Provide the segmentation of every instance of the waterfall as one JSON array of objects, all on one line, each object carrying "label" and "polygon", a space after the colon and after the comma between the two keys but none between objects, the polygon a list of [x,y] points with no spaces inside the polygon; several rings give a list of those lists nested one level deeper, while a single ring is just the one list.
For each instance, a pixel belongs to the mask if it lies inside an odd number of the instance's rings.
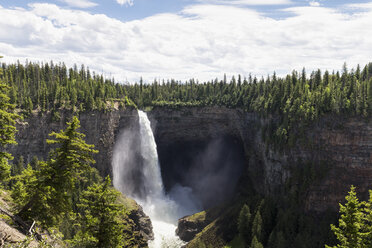
[{"label": "waterfall", "polygon": [[[160,167],[155,139],[151,128],[151,124],[145,112],[138,110],[140,133],[140,151],[136,151],[133,145],[139,139],[134,135],[133,130],[122,130],[117,143],[115,144],[112,164],[113,168],[113,179],[114,187],[130,197],[134,198],[143,208],[145,213],[149,216],[152,222],[155,239],[149,242],[149,246],[154,248],[163,247],[175,248],[180,247],[184,244],[175,234],[176,225],[178,218],[184,216],[185,212],[176,202],[168,197],[165,193],[161,176]],[[141,157],[142,165],[138,165],[137,152]]]},{"label": "waterfall", "polygon": [[139,119],[140,132],[141,152],[142,157],[145,165],[143,168],[144,183],[143,187],[148,196],[155,197],[160,197],[164,194],[163,189],[163,185],[161,176],[159,163],[156,142],[151,128],[151,124],[148,118],[146,113],[142,111],[138,111]]}]

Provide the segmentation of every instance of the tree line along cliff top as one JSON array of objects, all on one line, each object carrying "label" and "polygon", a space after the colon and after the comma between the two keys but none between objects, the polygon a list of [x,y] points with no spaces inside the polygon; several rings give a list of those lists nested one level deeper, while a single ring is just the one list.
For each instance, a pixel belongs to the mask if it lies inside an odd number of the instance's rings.
[{"label": "tree line along cliff top", "polygon": [[167,107],[171,108],[186,107],[219,106],[242,109],[249,112],[255,112],[264,117],[275,115],[280,120],[268,127],[269,133],[282,143],[288,142],[291,134],[296,127],[307,125],[325,114],[333,114],[345,116],[357,116],[369,118],[372,112],[372,63],[349,70],[345,63],[341,72],[332,72],[316,70],[307,75],[305,69],[300,72],[294,71],[284,77],[278,77],[275,73],[267,78],[243,77],[239,75],[227,81],[226,76],[221,80],[216,79],[206,82],[199,82],[193,78],[184,82],[173,80],[154,81],[150,83],[144,83],[141,78],[140,83],[128,84],[117,83],[114,79],[108,79],[91,71],[83,65],[79,69],[76,65],[72,68],[68,68],[62,63],[56,64],[52,62],[43,64],[35,63],[28,63],[22,64],[18,62],[14,64],[2,64],[3,74],[2,79],[9,87],[10,103],[14,104],[26,115],[36,110],[43,112],[50,111],[58,117],[58,109],[69,109],[76,112],[98,110],[123,109],[129,107],[139,108],[152,107]]}]

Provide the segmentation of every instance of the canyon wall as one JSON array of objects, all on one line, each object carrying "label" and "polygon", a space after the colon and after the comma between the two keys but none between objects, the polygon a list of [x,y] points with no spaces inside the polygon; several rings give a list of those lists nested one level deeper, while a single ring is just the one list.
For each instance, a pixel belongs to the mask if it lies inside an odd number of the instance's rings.
[{"label": "canyon wall", "polygon": [[[134,133],[138,133],[138,117],[136,109],[127,109],[129,110],[103,112],[97,111],[83,112],[79,114],[79,118],[81,127],[79,131],[86,135],[85,141],[89,144],[94,144],[99,153],[93,156],[97,163],[93,165],[100,171],[102,175],[111,175],[111,161],[114,143],[121,129],[127,128],[133,130]],[[40,159],[46,159],[51,146],[47,144],[46,139],[50,138],[48,134],[52,132],[58,132],[66,127],[66,122],[70,120],[72,116],[71,111],[64,111],[60,113],[61,118],[57,121],[53,120],[51,113],[41,114],[35,113],[17,124],[17,131],[16,138],[18,145],[10,147],[10,152],[15,156],[15,163],[19,156],[23,156],[26,162],[30,162],[33,156],[36,156]]]},{"label": "canyon wall", "polygon": [[293,166],[301,166],[301,163],[313,163],[315,170],[326,163],[327,169],[324,176],[310,185],[305,196],[305,210],[309,212],[323,212],[329,209],[338,210],[338,202],[342,201],[350,188],[350,185],[356,185],[361,198],[366,199],[372,184],[372,130],[371,119],[353,118],[346,119],[335,116],[327,116],[322,118],[305,130],[309,143],[305,145],[298,144],[291,148],[283,151],[277,151],[267,146],[262,139],[261,127],[268,122],[267,118],[260,118],[257,114],[247,113],[240,110],[212,107],[203,108],[184,108],[173,110],[162,108],[154,108],[149,115],[152,122],[161,161],[162,150],[176,146],[181,142],[188,142],[193,145],[216,137],[231,136],[242,142],[246,159],[245,175],[253,182],[254,189],[263,194],[278,194],[285,193],[285,184],[291,175]]},{"label": "canyon wall", "polygon": [[[175,109],[163,108],[155,108],[148,114],[153,128],[161,162],[169,156],[169,150],[181,152],[220,137],[227,137],[235,143],[242,144],[245,158],[244,175],[250,178],[256,191],[265,194],[273,194],[284,193],[284,186],[291,173],[292,165],[300,166],[298,161],[310,161],[314,163],[327,163],[328,169],[325,176],[311,184],[306,194],[305,207],[307,211],[322,212],[329,208],[337,209],[339,201],[343,200],[351,184],[355,185],[363,198],[367,196],[368,189],[372,184],[372,130],[371,119],[353,118],[346,119],[334,116],[323,117],[305,131],[311,141],[311,145],[298,145],[280,152],[267,147],[262,139],[261,128],[268,120],[255,114],[237,110],[218,107],[201,107]],[[111,174],[111,162],[113,147],[120,131],[124,128],[130,128],[134,133],[138,132],[138,118],[137,111],[133,109],[120,111],[104,112],[93,111],[80,114],[81,132],[85,133],[87,142],[95,145],[100,152],[95,156],[97,169],[104,175]],[[71,114],[67,112],[62,114],[59,122],[51,122],[51,114],[35,115],[25,119],[23,124],[19,124],[17,137],[18,145],[11,149],[16,161],[21,154],[29,162],[34,154],[40,158],[47,158],[48,147],[45,141],[51,131],[58,131],[65,127],[65,123]],[[189,166],[181,163],[178,168],[162,163],[162,174],[165,185],[173,183],[171,177],[177,178],[177,171],[183,171],[182,166]]]}]

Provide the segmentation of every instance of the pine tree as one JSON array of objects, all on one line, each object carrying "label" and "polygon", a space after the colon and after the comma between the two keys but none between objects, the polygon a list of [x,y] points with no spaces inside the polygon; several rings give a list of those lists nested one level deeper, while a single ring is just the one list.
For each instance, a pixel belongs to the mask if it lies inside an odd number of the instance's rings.
[{"label": "pine tree", "polygon": [[95,162],[91,154],[99,152],[93,149],[94,145],[87,145],[84,140],[85,135],[76,131],[80,126],[79,119],[75,116],[72,121],[67,123],[67,128],[57,133],[54,132],[49,135],[56,138],[52,140],[47,140],[48,144],[53,144],[58,147],[50,153],[50,160],[47,162],[39,162],[40,170],[35,171],[37,182],[29,187],[31,196],[29,201],[22,209],[19,214],[24,217],[33,218],[39,220],[42,225],[46,227],[53,226],[59,223],[63,215],[71,211],[71,196],[74,191],[76,183],[82,180],[87,173],[91,170],[90,164]]},{"label": "pine tree", "polygon": [[109,175],[102,184],[95,184],[82,193],[80,204],[77,205],[80,213],[78,218],[78,222],[81,226],[81,230],[77,234],[72,242],[77,247],[123,247],[125,239],[124,232],[125,227],[122,219],[124,215],[124,209],[123,205],[117,203],[120,193],[111,187],[111,181]]},{"label": "pine tree", "polygon": [[17,208],[18,208],[25,205],[30,199],[31,193],[30,189],[34,188],[34,186],[37,180],[35,172],[31,166],[32,165],[28,165],[21,173],[21,174],[17,175],[13,178],[16,182],[15,183],[12,187],[11,195],[17,205],[16,209]]},{"label": "pine tree", "polygon": [[[346,201],[345,205],[340,204],[340,212],[341,216],[339,220],[339,224],[337,228],[333,223],[330,227],[336,236],[339,243],[335,246],[332,247],[332,248],[363,248],[362,243],[363,238],[361,234],[361,231],[363,227],[363,221],[362,223],[363,214],[361,211],[361,204],[356,196],[355,187],[352,185],[349,194],[345,197]],[[331,248],[330,246],[325,245],[327,248]]]},{"label": "pine tree", "polygon": [[260,213],[260,209],[259,211],[258,209],[255,215],[254,219],[252,223],[252,237],[254,237],[254,236],[259,240],[261,239],[262,227],[262,218]]},{"label": "pine tree", "polygon": [[363,211],[364,209],[364,215],[363,217],[364,225],[362,228],[362,235],[363,243],[364,247],[372,247],[372,190],[370,190],[369,193],[369,198],[368,202],[366,202],[365,201]]},{"label": "pine tree", "polygon": [[81,179],[81,175],[90,170],[90,164],[96,163],[95,162],[92,155],[99,152],[93,149],[94,145],[86,144],[84,140],[85,135],[76,131],[80,128],[80,122],[75,115],[70,123],[68,121],[66,130],[58,133],[53,132],[48,135],[56,138],[51,140],[47,140],[47,144],[54,144],[58,146],[50,155],[51,159],[49,162],[51,177],[53,181],[60,189],[67,192],[71,192],[74,188],[75,182]]},{"label": "pine tree", "polygon": [[258,240],[256,236],[254,236],[251,243],[250,248],[264,248],[263,246]]},{"label": "pine tree", "polygon": [[18,163],[13,164],[12,169],[12,176],[19,175],[20,175],[25,168],[24,163],[24,157],[22,156],[20,156],[17,162]]},{"label": "pine tree", "polygon": [[10,165],[8,164],[8,160],[12,160],[13,158],[10,153],[6,152],[7,145],[16,144],[15,137],[16,129],[15,124],[15,120],[20,117],[11,111],[14,111],[15,106],[9,103],[10,97],[9,99],[8,93],[9,87],[3,82],[2,77],[2,70],[0,67],[0,185],[6,181],[9,177],[10,173]]},{"label": "pine tree", "polygon": [[238,228],[240,236],[244,239],[247,244],[251,239],[251,215],[249,207],[245,203],[240,212],[238,220]]}]

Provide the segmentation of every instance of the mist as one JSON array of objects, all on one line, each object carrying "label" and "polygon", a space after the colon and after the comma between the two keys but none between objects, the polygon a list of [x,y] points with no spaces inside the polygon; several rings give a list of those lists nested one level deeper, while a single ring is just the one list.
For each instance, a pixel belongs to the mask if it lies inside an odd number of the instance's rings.
[{"label": "mist", "polygon": [[[166,152],[167,156],[171,156],[177,160],[183,160],[184,164],[176,164],[165,161],[162,167],[159,161],[158,150],[148,117],[145,112],[138,111],[139,119],[139,125],[121,130],[114,146],[112,163],[114,187],[126,195],[134,199],[142,206],[144,211],[150,218],[152,222],[155,240],[149,243],[150,247],[162,247],[176,244],[180,246],[182,242],[175,234],[176,225],[179,218],[199,212],[204,209],[215,206],[231,198],[242,170],[244,158],[241,145],[237,140],[230,137],[218,138],[205,142],[203,146],[187,146],[191,149],[176,152],[171,149]],[[164,188],[164,178],[174,182],[171,187]],[[177,170],[176,174],[166,173],[168,169]],[[176,148],[178,146],[170,146]]]},{"label": "mist", "polygon": [[197,199],[199,199],[202,203],[204,208],[209,208],[219,204],[231,198],[240,177],[244,163],[243,151],[240,152],[241,148],[235,140],[228,138],[218,138],[211,141],[202,152],[197,155],[193,161],[193,165],[185,175],[187,184],[191,186]]}]

